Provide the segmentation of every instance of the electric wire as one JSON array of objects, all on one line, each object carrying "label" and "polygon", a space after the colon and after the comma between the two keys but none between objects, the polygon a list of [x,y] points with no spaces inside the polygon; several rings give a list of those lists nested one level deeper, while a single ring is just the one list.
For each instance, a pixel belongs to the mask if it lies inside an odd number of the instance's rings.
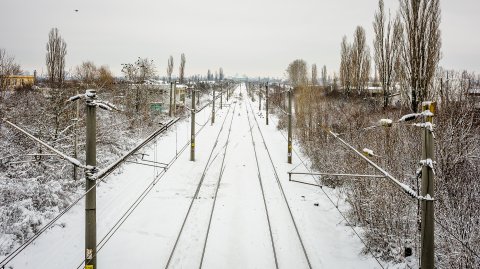
[{"label": "electric wire", "polygon": [[[18,255],[44,232],[48,229],[59,219],[81,200],[93,189],[103,181],[106,177],[112,173],[114,169],[118,167],[118,165],[126,159],[131,152],[123,157],[121,159],[119,163],[115,163],[98,173],[101,174],[97,179],[96,183],[89,189],[68,206],[60,213],[44,226],[35,234],[16,249],[5,257],[0,263],[1,268],[5,266]],[[61,157],[70,162],[72,162],[72,158],[71,158],[56,150],[47,144],[19,128],[15,125],[4,119],[3,120],[12,126],[18,129],[27,136],[53,151]],[[176,119],[161,127],[159,131],[155,132],[155,136],[152,135],[138,147],[142,147],[152,140],[156,135],[157,135],[166,130],[174,123],[186,117],[182,117]],[[200,130],[209,122],[207,120]],[[75,161],[73,165],[78,165]],[[79,167],[83,167],[81,163]]]},{"label": "electric wire", "polygon": [[253,146],[256,164],[258,172],[257,174],[261,191],[266,215],[270,238],[271,244],[272,246],[275,263],[275,267],[278,269],[279,268],[277,255],[274,241],[273,236],[270,217],[266,200],[265,193],[262,181],[259,163],[256,149],[252,131],[253,127],[250,120],[249,112],[247,107],[245,107],[247,113],[247,117],[249,124],[249,129]]},{"label": "electric wire", "polygon": [[[321,190],[327,198],[339,213],[362,243],[367,249],[372,256],[382,268],[385,268],[381,262],[380,263],[379,257],[375,256],[372,249],[368,246],[364,240],[354,228],[354,227],[344,214],[338,207],[333,200],[323,188],[323,185],[320,185],[316,178],[312,175],[313,180],[319,185],[317,185]],[[293,151],[300,161],[309,172],[312,173],[311,169],[307,166],[305,162],[299,155],[295,149],[293,149]],[[286,141],[287,139],[283,133],[284,132],[280,132],[284,138]],[[410,200],[413,201],[415,200]]]},{"label": "electric wire", "polygon": [[[217,145],[225,123],[227,118],[228,118],[226,115],[225,117],[222,124],[211,151],[202,175],[195,191],[194,195],[193,195],[189,206],[178,234],[173,247],[170,254],[167,262],[164,268],[168,268],[172,260],[175,251],[184,228],[187,221],[189,215],[193,206],[194,202],[197,197],[206,174],[208,168],[211,163],[210,161],[214,151]],[[227,112],[227,116],[229,114],[230,108],[229,108]],[[232,115],[232,121],[233,119],[233,113]]]},{"label": "electric wire", "polygon": [[[257,127],[262,138],[263,143],[268,155],[275,177],[283,198],[288,210],[294,226],[301,245],[306,259],[309,267],[311,269],[312,267],[311,263],[302,238],[300,234],[299,230],[294,217],[287,199],[277,172],[274,164],[269,150],[266,144],[266,142],[257,120],[255,116],[254,115],[254,119],[256,123]],[[250,101],[249,102],[250,108],[253,114],[254,111]]]},{"label": "electric wire", "polygon": [[216,96],[214,100],[210,100],[209,102],[204,105],[199,109],[196,110],[195,113],[199,113],[200,112],[211,104],[213,103],[213,101],[219,98],[220,98],[221,95],[217,95],[219,96]]},{"label": "electric wire", "polygon": [[223,158],[222,157],[222,162],[220,168],[220,173],[217,182],[214,195],[213,202],[211,207],[208,225],[203,246],[202,251],[201,259],[199,268],[202,268],[206,249],[207,244],[209,236],[212,220],[216,204],[217,196],[218,198],[218,193],[225,168],[226,167],[225,160],[229,143],[230,136],[232,128],[233,121],[235,113],[235,109],[236,107],[235,106],[232,115],[232,120],[231,120],[229,129],[226,142],[225,142]]},{"label": "electric wire", "polygon": [[476,252],[466,243],[462,240],[452,232],[445,226],[439,221],[435,218],[434,220],[436,224],[437,224],[453,238],[457,240],[461,245],[479,259],[480,259],[480,255]]},{"label": "electric wire", "polygon": [[[181,155],[183,153],[190,143],[189,139],[188,141],[172,159],[168,164],[169,165],[154,178],[154,179],[146,188],[134,202],[113,226],[100,241],[97,245],[98,249],[91,259],[88,260],[84,259],[77,268],[78,269],[86,262],[87,263],[97,256],[100,251],[108,242],[119,229],[128,218],[158,182],[166,173],[170,167],[174,164],[180,154]],[[195,137],[202,131],[205,124],[196,132]]]},{"label": "electric wire", "polygon": [[[479,254],[474,250],[466,243],[462,240],[449,229],[436,218],[434,218],[434,222],[439,225],[439,227],[445,231],[449,236],[457,241],[461,244],[461,246],[468,250],[468,251],[476,257],[480,259],[480,254]],[[416,206],[418,204],[416,203],[421,201],[409,200],[415,203]]]},{"label": "electric wire", "polygon": [[[69,211],[89,193],[93,189],[102,182],[115,170],[110,168],[116,168],[119,164],[114,163],[105,169],[97,179],[95,184],[76,199],[61,212],[46,224],[36,233],[4,258],[0,263],[0,268],[6,266],[10,262],[17,256],[27,247],[42,234],[52,226],[65,214]],[[154,134],[158,133],[159,134],[164,130],[168,129],[169,125],[167,124],[154,133]],[[140,144],[139,146],[143,146],[148,142],[147,140]],[[124,157],[125,157],[132,152],[128,152]],[[172,124],[178,121],[174,121],[169,123]],[[154,136],[152,134],[150,137]]]},{"label": "electric wire", "polygon": [[[464,242],[460,239],[451,231],[445,226],[435,218],[434,220],[436,224],[437,224],[444,230],[453,238],[458,241],[461,245],[475,256],[480,259],[480,255],[476,252]],[[371,126],[360,130],[368,130],[373,128],[374,127],[382,127],[380,126]],[[301,161],[303,164],[303,162],[296,152],[295,152],[297,156]],[[305,164],[305,166],[311,173],[310,168],[309,170]],[[285,139],[285,137],[282,132],[282,137],[283,135]],[[415,200],[411,200],[411,201],[416,202]],[[348,225],[351,227],[352,227],[350,224]],[[342,216],[344,215],[341,212]],[[347,219],[344,216],[345,220]],[[319,185],[321,188],[323,187]],[[360,238],[362,241],[364,240]]]}]

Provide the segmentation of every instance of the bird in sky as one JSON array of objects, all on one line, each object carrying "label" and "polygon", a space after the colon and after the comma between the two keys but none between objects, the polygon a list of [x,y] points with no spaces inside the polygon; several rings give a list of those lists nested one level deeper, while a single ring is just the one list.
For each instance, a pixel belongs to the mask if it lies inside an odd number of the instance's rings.
[{"label": "bird in sky", "polygon": [[76,9],[73,11],[77,12],[80,10]]}]

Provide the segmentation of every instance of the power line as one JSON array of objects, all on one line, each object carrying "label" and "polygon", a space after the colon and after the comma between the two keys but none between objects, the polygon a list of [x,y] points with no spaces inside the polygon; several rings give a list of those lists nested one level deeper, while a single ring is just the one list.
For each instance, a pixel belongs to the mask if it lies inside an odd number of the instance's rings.
[{"label": "power line", "polygon": [[25,135],[31,139],[45,147],[59,156],[65,160],[76,166],[86,169],[87,169],[87,166],[83,164],[78,160],[68,156],[61,152],[57,150],[43,141],[37,138],[21,128],[20,127],[5,119],[3,119],[4,122],[8,124],[12,127],[18,130]]},{"label": "power line", "polygon": [[480,255],[476,252],[469,246],[459,238],[445,226],[439,221],[435,218],[434,220],[436,224],[437,224],[444,230],[453,238],[457,240],[461,245],[475,256],[480,259]]},{"label": "power line", "polygon": [[[349,144],[342,139],[338,135],[327,129],[326,131],[333,136],[338,139],[344,144],[348,147],[353,150],[359,155],[387,177],[404,190],[406,194],[419,200],[425,200],[425,198],[418,195],[414,196],[415,193],[410,193],[411,188],[405,188],[406,185],[393,178],[386,172],[367,158],[365,157]],[[471,248],[468,244],[464,242],[459,238],[443,224],[435,218],[434,221],[438,225],[445,231],[450,235],[450,237],[456,240],[466,249],[477,258],[480,258],[480,255]],[[405,115],[397,124],[399,124],[405,121],[416,118],[421,117],[427,115],[424,113],[419,113],[417,114]],[[383,126],[381,125],[377,126],[372,126],[360,129],[363,130],[367,130]],[[410,124],[413,126],[418,126],[418,124]]]},{"label": "power line", "polygon": [[[144,146],[160,133],[168,129],[168,128],[179,120],[179,118],[171,121],[153,133],[145,140],[139,144],[133,149],[118,160],[99,172],[96,176],[97,176],[97,182],[92,186],[84,193],[68,206],[60,213],[50,221],[35,234],[16,249],[8,255],[0,262],[0,266],[5,266],[18,255],[35,240],[43,233],[48,229],[59,219],[72,208],[80,201],[93,189],[99,184],[112,172],[123,162],[135,152],[139,149]],[[38,139],[34,140],[37,141]]]},{"label": "power line", "polygon": [[[226,116],[221,126],[221,128],[218,134],[212,149],[212,151],[211,151],[202,175],[194,194],[192,197],[190,204],[185,216],[179,232],[176,239],[173,247],[170,254],[166,265],[165,268],[168,268],[172,259],[177,246],[184,228],[187,221],[189,215],[193,206],[194,202],[197,197],[206,174],[208,168],[211,163],[210,161],[214,151],[218,143],[220,135],[222,132],[225,123],[227,118],[227,116]],[[227,111],[227,115],[229,114],[230,108]],[[232,115],[232,121],[234,117],[234,112]],[[234,109],[235,111],[235,106]]]},{"label": "power line", "polygon": [[333,136],[354,152],[367,162],[378,171],[383,174],[387,178],[400,188],[408,195],[413,198],[415,198],[419,200],[431,200],[431,198],[429,199],[425,197],[420,196],[412,189],[407,185],[403,183],[402,183],[391,175],[378,165],[365,156],[356,149],[333,132],[327,129],[328,130],[325,131]]},{"label": "power line", "polygon": [[[181,149],[172,159],[168,164],[167,167],[156,176],[155,175],[154,179],[146,188],[134,202],[107,233],[106,234],[97,245],[98,249],[94,256],[90,260],[98,256],[99,251],[103,248],[128,218],[138,206],[145,198],[148,194],[158,182],[166,173],[168,170],[175,162],[178,158],[178,156],[182,154],[189,145],[190,141],[188,141]],[[84,263],[90,261],[84,259],[77,268],[77,269],[81,267]],[[196,136],[202,131],[205,124],[199,129],[195,135]]]},{"label": "power line", "polygon": [[[373,252],[363,239],[354,228],[354,227],[339,208],[338,208],[333,200],[326,192],[323,188],[323,186],[319,184],[314,176],[312,174],[312,178],[318,183],[318,185],[324,194],[327,198],[332,204],[342,217],[347,223],[348,225],[366,248],[381,267],[381,268],[385,268],[379,260],[379,258],[375,256]],[[295,149],[293,151],[300,161],[309,172],[311,172],[311,171],[305,163],[304,161],[299,155]],[[280,132],[284,138],[285,139],[286,139],[285,135],[280,131]]]},{"label": "power line", "polygon": [[[284,191],[274,164],[269,150],[266,144],[266,142],[257,120],[256,117],[254,117],[257,127],[264,143],[264,146],[268,154],[272,167],[275,177],[283,198],[288,210],[294,226],[301,245],[307,261],[308,265],[310,269],[312,268],[308,255],[301,236],[294,217],[287,199]],[[249,101],[250,108],[252,112],[254,111],[251,105],[251,102]]]},{"label": "power line", "polygon": [[220,172],[215,190],[214,197],[208,224],[206,234],[202,251],[201,259],[199,268],[202,268],[207,243],[211,226],[212,220],[217,199],[221,181],[226,166],[225,161],[227,150],[229,144],[229,140],[231,132],[234,117],[235,107],[234,106],[234,110],[232,116],[232,120],[231,120],[227,138],[224,148],[224,152],[221,165],[220,168]]},{"label": "power line", "polygon": [[270,218],[268,209],[264,190],[261,175],[259,163],[256,149],[252,131],[253,127],[250,122],[249,112],[247,107],[245,107],[247,113],[247,117],[249,124],[249,128],[255,157],[258,173],[259,174],[257,174],[261,190],[264,205],[269,231],[270,238],[274,256],[275,264],[275,265],[277,269],[279,268],[276,250],[275,245],[273,238],[273,233],[272,231]]},{"label": "power line", "polygon": [[[439,225],[444,231],[446,231],[449,236],[454,239],[458,241],[461,245],[475,256],[480,259],[480,254],[479,254],[474,250],[466,243],[457,236],[436,218],[434,218],[435,223]],[[416,202],[417,201],[411,200],[412,202]],[[417,205],[416,203],[415,205]]]},{"label": "power line", "polygon": [[[111,173],[115,169],[136,151],[148,143],[159,134],[167,129],[178,121],[186,117],[182,117],[170,121],[152,134],[146,139],[132,150],[123,156],[118,160],[104,169],[98,172],[95,176],[98,180],[96,183],[60,213],[29,239],[8,255],[0,262],[0,266],[3,267],[11,261],[43,233],[82,199]],[[79,161],[64,154],[44,142],[30,134],[14,124],[5,119],[2,119],[8,124],[17,129],[33,140],[39,143],[74,165],[87,169],[87,167],[79,162]],[[207,124],[205,123],[202,128]]]}]

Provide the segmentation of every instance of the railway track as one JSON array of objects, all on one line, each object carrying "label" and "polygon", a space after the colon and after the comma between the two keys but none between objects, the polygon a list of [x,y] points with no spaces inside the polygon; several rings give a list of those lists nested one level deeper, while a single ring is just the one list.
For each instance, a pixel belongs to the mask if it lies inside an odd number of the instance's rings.
[{"label": "railway track", "polygon": [[[187,141],[184,145],[173,157],[159,173],[154,170],[154,177],[152,181],[146,187],[140,195],[121,216],[115,223],[102,239],[97,243],[97,252],[94,257],[98,256],[99,253],[105,246],[119,229],[125,222],[150,192],[154,187],[163,177],[170,168],[177,161],[179,156],[187,149],[190,144],[190,141]],[[195,134],[196,137],[204,128],[210,120],[207,120],[204,124],[199,124],[200,128]],[[147,142],[141,144],[138,148],[142,147],[152,140],[157,139],[152,135],[151,139],[149,138]],[[84,260],[75,268],[79,269],[84,265],[86,260]],[[113,171],[112,167],[109,171]],[[135,148],[132,152],[136,151]],[[131,155],[130,153],[125,156]],[[122,158],[126,159],[127,157]]]},{"label": "railway track", "polygon": [[[258,196],[255,191],[255,199],[255,208],[259,208],[258,202],[263,202],[261,207],[265,217],[265,224],[268,228],[268,238],[271,250],[272,264],[277,269],[282,267],[287,268],[288,261],[293,256],[297,267],[303,265],[307,268],[312,268],[309,257],[288,200],[285,193],[259,125],[249,101],[244,98],[245,111],[238,114],[245,113],[248,124],[248,128],[245,132],[251,142],[255,167],[251,166],[250,171],[255,168],[258,181]],[[217,254],[207,249],[210,234],[222,223],[217,223],[213,229],[214,213],[217,207],[217,198],[221,187],[227,160],[227,150],[231,139],[232,125],[234,120],[237,103],[233,107],[233,112],[228,111],[219,131],[204,168],[191,199],[180,229],[177,235],[166,264],[164,268],[184,267],[185,263],[188,263],[186,267],[197,267],[202,268],[207,265],[204,262],[207,251],[211,256]],[[285,243],[291,243],[297,250],[295,254],[285,252]],[[225,126],[227,119],[230,119],[230,126],[227,133]],[[187,252],[189,256],[189,261],[182,261]],[[270,259],[269,255],[261,257],[264,261]],[[269,172],[265,170],[266,165],[272,168]],[[297,241],[295,243],[285,240],[286,238]],[[283,221],[288,218],[289,223],[287,226]],[[288,235],[279,235],[279,233],[288,233]],[[215,171],[211,170],[212,166],[216,167]],[[263,143],[263,148],[257,146]],[[272,218],[272,211],[276,216]],[[275,203],[278,199],[281,203]],[[269,165],[265,160],[269,160]],[[236,178],[237,183],[240,178]]]},{"label": "railway track", "polygon": [[[307,266],[311,269],[312,267],[309,256],[306,249],[296,221],[294,216],[289,202],[285,194],[283,186],[274,163],[262,132],[259,125],[258,121],[255,116],[255,113],[250,101],[247,97],[248,103],[248,107],[246,107],[246,111],[250,127],[250,132],[252,140],[252,144],[254,148],[255,152],[255,158],[257,163],[258,175],[260,183],[262,189],[262,193],[265,204],[265,208],[268,220],[269,230],[272,231],[272,225],[275,223],[271,223],[267,200],[263,186],[261,174],[262,172],[260,168],[258,154],[254,137],[253,132],[254,127],[250,120],[250,111],[253,117],[255,126],[257,127],[258,133],[262,141],[258,144],[264,144],[265,155],[267,160],[269,160],[272,170],[269,178],[273,177],[276,184],[278,186],[277,191],[280,192],[285,208],[288,212],[289,218],[294,228],[296,236],[301,247],[304,258]],[[271,243],[273,250],[275,254],[275,263],[278,269],[279,268],[278,261],[280,258],[277,253],[278,252],[276,249],[278,244],[275,244],[275,240],[271,233]],[[268,191],[272,192],[275,190],[271,189]]]},{"label": "railway track", "polygon": [[196,186],[195,191],[191,198],[190,203],[184,218],[183,219],[181,227],[178,233],[166,264],[164,268],[169,268],[174,262],[174,257],[181,240],[183,234],[188,221],[191,214],[195,214],[193,209],[196,201],[201,197],[200,192],[206,192],[204,196],[208,196],[209,189],[204,183],[210,168],[217,158],[223,151],[223,155],[221,159],[221,164],[218,179],[213,183],[214,189],[213,201],[209,211],[209,218],[204,241],[200,263],[200,268],[202,264],[211,224],[211,220],[215,206],[218,192],[223,174],[226,155],[227,150],[236,107],[236,103],[231,114],[230,125],[228,131],[227,138],[222,147],[218,148],[219,143],[221,140],[221,135],[224,129],[226,121],[230,115],[231,106],[229,107],[210,153],[202,174],[199,181]]}]

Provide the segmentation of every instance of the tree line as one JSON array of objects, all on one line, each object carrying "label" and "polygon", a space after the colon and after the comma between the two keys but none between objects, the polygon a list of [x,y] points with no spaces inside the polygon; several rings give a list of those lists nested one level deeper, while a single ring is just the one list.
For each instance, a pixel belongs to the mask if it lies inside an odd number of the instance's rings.
[{"label": "tree line", "polygon": [[[301,146],[302,151],[309,157],[315,170],[328,173],[349,173],[372,174],[372,168],[343,148],[324,132],[324,128],[331,129],[359,150],[366,148],[373,150],[377,155],[370,158],[420,194],[421,182],[417,173],[421,156],[421,129],[409,124],[395,124],[389,129],[378,124],[380,119],[398,119],[407,114],[418,111],[422,101],[434,101],[438,104],[434,119],[435,149],[435,220],[435,262],[438,268],[477,268],[480,264],[478,257],[480,250],[480,200],[478,195],[480,172],[480,123],[479,98],[472,95],[472,88],[480,87],[480,76],[468,71],[447,70],[439,66],[441,54],[440,2],[436,0],[399,0],[399,9],[392,17],[380,0],[374,14],[372,26],[374,34],[371,52],[362,26],[355,27],[352,43],[345,35],[340,44],[340,69],[329,79],[327,83],[317,84],[317,65],[312,65],[310,78],[306,61],[298,59],[289,64],[286,71],[294,92],[294,133]],[[403,263],[408,267],[417,268],[420,251],[420,204],[399,192],[394,186],[383,180],[347,179],[342,180],[334,177],[321,177],[320,184],[334,188],[339,199],[347,205],[346,215],[351,225],[362,228],[362,236],[366,244],[363,253],[373,255],[388,263]],[[271,101],[280,107],[285,107],[285,95],[281,87],[273,85]],[[368,90],[368,85],[377,85],[381,90],[380,96],[373,96]],[[278,128],[285,128],[286,116],[279,112]],[[393,100],[400,101],[393,106]]]}]

